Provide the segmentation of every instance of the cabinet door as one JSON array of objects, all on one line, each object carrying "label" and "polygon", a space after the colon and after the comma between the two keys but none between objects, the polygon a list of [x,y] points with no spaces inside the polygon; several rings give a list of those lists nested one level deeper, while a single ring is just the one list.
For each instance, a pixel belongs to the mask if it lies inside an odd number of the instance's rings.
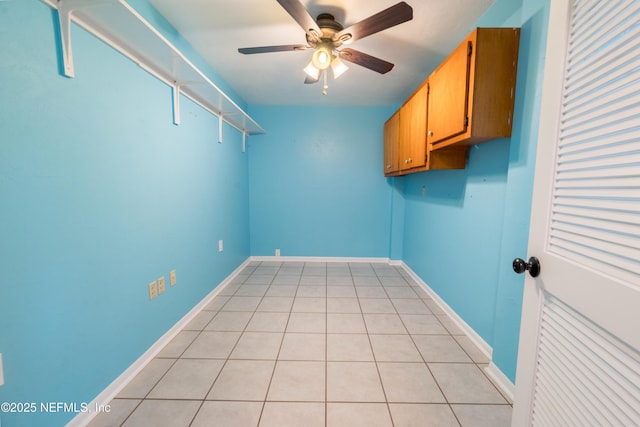
[{"label": "cabinet door", "polygon": [[427,104],[428,88],[427,84],[423,84],[419,89],[402,107],[400,111],[400,170],[410,169],[426,165],[426,145],[427,141],[426,137],[427,125]]},{"label": "cabinet door", "polygon": [[428,143],[433,144],[447,138],[466,132],[468,123],[468,101],[470,66],[470,54],[471,42],[467,41],[461,44],[429,78],[429,104]]},{"label": "cabinet door", "polygon": [[384,173],[387,174],[399,171],[399,143],[400,121],[400,113],[398,110],[384,125]]}]

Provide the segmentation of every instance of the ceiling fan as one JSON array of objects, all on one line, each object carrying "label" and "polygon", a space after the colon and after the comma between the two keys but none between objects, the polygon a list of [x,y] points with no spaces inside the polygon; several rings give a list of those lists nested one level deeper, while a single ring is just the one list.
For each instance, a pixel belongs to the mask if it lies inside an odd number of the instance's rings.
[{"label": "ceiling fan", "polygon": [[393,68],[394,64],[350,48],[342,48],[342,44],[347,44],[413,19],[413,8],[403,1],[346,28],[335,20],[334,16],[328,13],[320,13],[315,21],[299,0],[276,0],[287,12],[305,31],[307,44],[268,46],[245,48],[237,49],[242,54],[253,54],[314,49],[312,60],[304,69],[306,76],[305,83],[309,84],[318,82],[320,78],[324,76],[324,83],[323,94],[327,94],[327,70],[330,66],[336,79],[348,69],[342,60],[359,65],[382,74],[387,73]]}]

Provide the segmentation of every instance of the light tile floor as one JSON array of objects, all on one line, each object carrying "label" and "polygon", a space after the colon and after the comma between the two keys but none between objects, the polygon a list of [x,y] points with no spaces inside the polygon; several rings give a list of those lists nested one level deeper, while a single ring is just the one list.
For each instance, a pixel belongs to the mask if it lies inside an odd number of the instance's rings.
[{"label": "light tile floor", "polygon": [[252,262],[186,327],[160,353],[111,403],[111,412],[100,414],[90,426],[116,426],[317,427],[510,426],[512,406],[483,372],[488,360],[439,308],[402,268],[383,263],[293,262]]}]

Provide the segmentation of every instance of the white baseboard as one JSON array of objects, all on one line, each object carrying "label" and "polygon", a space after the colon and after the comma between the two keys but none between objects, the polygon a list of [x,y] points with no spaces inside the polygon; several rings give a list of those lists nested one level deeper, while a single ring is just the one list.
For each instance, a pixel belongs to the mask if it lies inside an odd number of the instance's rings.
[{"label": "white baseboard", "polygon": [[298,256],[250,256],[251,261],[270,262],[332,262],[373,263],[389,263],[389,258],[379,257],[320,257]]},{"label": "white baseboard", "polygon": [[406,264],[401,261],[393,261],[392,264],[402,266],[409,274],[413,280],[417,282],[427,293],[434,301],[470,339],[483,353],[488,359],[491,359],[492,353],[492,347],[478,334],[434,291]]},{"label": "white baseboard", "polygon": [[[391,265],[401,266],[411,277],[415,281],[422,287],[434,301],[455,323],[484,354],[490,361],[492,358],[492,347],[478,334],[441,298],[407,265],[402,261],[390,261]],[[491,361],[485,372],[494,383],[512,403],[515,390],[515,386],[503,372]]]},{"label": "white baseboard", "polygon": [[497,387],[499,387],[505,396],[509,401],[509,403],[513,403],[515,392],[515,386],[505,374],[492,362],[485,368],[485,372],[492,380]]},{"label": "white baseboard", "polygon": [[[239,274],[252,259],[248,258],[247,259],[186,314],[170,329],[161,337],[128,368],[91,402],[88,404],[87,408],[99,408],[110,403],[145,366],[152,361],[155,356],[190,322]],[[98,413],[90,410],[86,412],[81,412],[68,423],[66,427],[77,427],[86,426]]]}]

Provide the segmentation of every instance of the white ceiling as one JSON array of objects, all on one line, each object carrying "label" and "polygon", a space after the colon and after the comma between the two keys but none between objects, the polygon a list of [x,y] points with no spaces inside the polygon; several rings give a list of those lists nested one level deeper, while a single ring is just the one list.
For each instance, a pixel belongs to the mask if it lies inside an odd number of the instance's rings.
[{"label": "white ceiling", "polygon": [[[297,44],[306,44],[305,33],[275,0],[149,0],[158,10],[233,89],[250,105],[391,105],[400,103],[409,96],[430,73],[460,42],[473,29],[473,25],[495,0],[406,0],[413,8],[413,20],[352,43],[349,47],[394,63],[395,67],[389,73],[382,75],[349,62],[349,70],[336,81],[330,75],[328,96],[321,95],[322,84],[305,85],[303,68],[310,60],[312,50],[246,55],[238,53],[237,49],[243,47]],[[338,22],[347,27],[395,4],[400,0],[301,0],[313,18],[324,12],[332,13]]]}]

